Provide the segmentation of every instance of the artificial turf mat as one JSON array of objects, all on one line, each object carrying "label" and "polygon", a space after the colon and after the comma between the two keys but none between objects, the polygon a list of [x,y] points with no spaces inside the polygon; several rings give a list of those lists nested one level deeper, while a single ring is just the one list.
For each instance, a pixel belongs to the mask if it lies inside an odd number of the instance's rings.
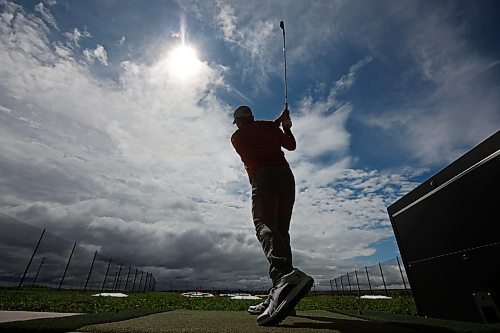
[{"label": "artificial turf mat", "polygon": [[31,320],[0,323],[0,332],[67,332],[74,331],[84,326],[95,324],[127,320],[160,312],[160,310],[135,309],[133,310],[125,310],[118,312],[105,313],[89,314],[85,314],[65,317],[37,319]]}]

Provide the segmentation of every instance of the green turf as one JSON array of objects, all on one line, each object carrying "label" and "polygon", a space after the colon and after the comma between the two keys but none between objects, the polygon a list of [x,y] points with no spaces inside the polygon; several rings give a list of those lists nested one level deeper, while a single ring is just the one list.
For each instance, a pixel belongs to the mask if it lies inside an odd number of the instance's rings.
[{"label": "green turf", "polygon": [[399,295],[395,294],[393,298],[389,299],[361,299],[356,296],[332,296],[328,295],[310,296],[303,299],[298,306],[298,310],[308,311],[309,310],[345,311],[353,310],[356,311],[362,310],[360,311],[368,310],[388,313],[410,315],[416,316],[417,314],[416,306],[412,297],[407,295]]},{"label": "green turf", "polygon": [[[187,298],[177,293],[163,292],[131,293],[127,298],[105,297],[94,297],[92,292],[85,293],[76,291],[45,289],[12,289],[2,288],[0,292],[0,310],[44,311],[86,313],[117,312],[130,309],[162,310],[167,311],[178,309],[226,311],[244,311],[250,306],[259,302],[254,300],[232,300],[226,297],[204,298]],[[412,297],[407,295],[395,295],[391,300],[379,300],[361,299],[355,296],[312,295],[303,299],[298,306],[298,310],[370,310],[401,314],[416,315],[416,308]]]},{"label": "green turf", "polygon": [[44,311],[59,312],[91,313],[114,312],[130,309],[164,310],[167,311],[175,309],[210,310],[239,311],[247,309],[249,305],[255,304],[254,300],[231,300],[225,297],[207,298],[187,298],[177,293],[161,292],[131,293],[127,298],[109,297],[98,297],[92,296],[92,292],[82,293],[84,292],[63,290],[59,291],[50,289],[23,289],[19,290],[15,289],[0,289],[0,310]]},{"label": "green turf", "polygon": [[[0,324],[0,332],[69,332],[85,326],[127,320],[161,312],[193,310],[211,311],[217,313],[226,312],[225,316],[231,317],[233,313],[239,312],[245,314],[248,306],[260,302],[252,300],[231,300],[225,297],[205,298],[187,298],[177,293],[163,292],[134,293],[125,298],[105,297],[93,297],[91,292],[45,289],[16,289],[0,288],[0,310],[46,311],[55,312],[76,312],[85,314],[75,316],[6,323]],[[500,325],[487,325],[464,323],[421,318],[417,316],[414,302],[411,296],[394,294],[392,299],[382,300],[361,299],[355,296],[310,295],[304,298],[298,305],[298,311],[333,311],[361,317],[375,323],[391,324],[384,329],[395,327],[414,328],[427,328],[433,332],[500,332]],[[353,324],[348,320],[338,326],[343,328],[342,332],[357,332],[354,328],[362,324]],[[331,323],[317,323],[317,318],[311,318],[315,322],[307,324],[324,328],[330,327]],[[359,327],[364,333],[366,325]],[[368,327],[383,327],[379,326],[368,325]],[[337,320],[332,327],[339,324]],[[292,325],[300,325],[300,321]]]}]

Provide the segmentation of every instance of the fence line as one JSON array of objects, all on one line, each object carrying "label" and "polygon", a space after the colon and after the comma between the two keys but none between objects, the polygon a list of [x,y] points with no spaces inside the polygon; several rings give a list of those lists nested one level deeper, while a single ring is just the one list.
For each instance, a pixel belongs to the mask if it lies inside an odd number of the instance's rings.
[{"label": "fence line", "polygon": [[[114,261],[110,258],[101,255],[97,251],[93,252],[79,245],[75,242],[71,243],[52,234],[43,229],[40,235],[40,229],[4,214],[0,212],[0,285],[22,287],[28,285],[32,288],[36,286],[43,286],[60,289],[77,289],[86,290],[143,292],[156,290],[156,280],[152,273],[142,271],[135,267],[135,275],[133,285],[130,280],[132,267]],[[140,271],[141,279],[137,287],[135,279]],[[146,277],[143,283],[144,273]],[[126,278],[124,276],[127,271]]]},{"label": "fence line", "polygon": [[[330,280],[330,287],[332,294],[359,294],[369,292],[370,294],[379,293],[383,293],[387,295],[389,290],[400,290],[409,291],[407,284],[407,276],[403,266],[400,261],[399,257],[384,262],[364,267],[334,278]],[[351,277],[355,277],[355,281],[351,281]]]}]

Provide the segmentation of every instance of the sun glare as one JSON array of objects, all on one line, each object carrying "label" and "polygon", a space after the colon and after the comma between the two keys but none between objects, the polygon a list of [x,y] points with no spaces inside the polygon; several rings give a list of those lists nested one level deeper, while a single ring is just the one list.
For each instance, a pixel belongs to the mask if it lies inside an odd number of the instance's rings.
[{"label": "sun glare", "polygon": [[168,57],[169,61],[169,69],[171,73],[177,77],[184,79],[189,78],[195,75],[199,71],[201,66],[201,62],[198,58],[195,49],[186,45],[182,45],[172,50]]}]

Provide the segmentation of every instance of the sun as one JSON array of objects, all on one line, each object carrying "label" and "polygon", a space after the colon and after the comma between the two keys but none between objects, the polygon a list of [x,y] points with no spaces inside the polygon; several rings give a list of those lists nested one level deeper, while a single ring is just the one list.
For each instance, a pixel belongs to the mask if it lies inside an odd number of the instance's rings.
[{"label": "sun", "polygon": [[173,75],[177,77],[182,79],[186,79],[195,76],[200,70],[202,64],[197,55],[196,50],[192,47],[185,45],[180,45],[171,51],[168,56],[169,72]]}]

